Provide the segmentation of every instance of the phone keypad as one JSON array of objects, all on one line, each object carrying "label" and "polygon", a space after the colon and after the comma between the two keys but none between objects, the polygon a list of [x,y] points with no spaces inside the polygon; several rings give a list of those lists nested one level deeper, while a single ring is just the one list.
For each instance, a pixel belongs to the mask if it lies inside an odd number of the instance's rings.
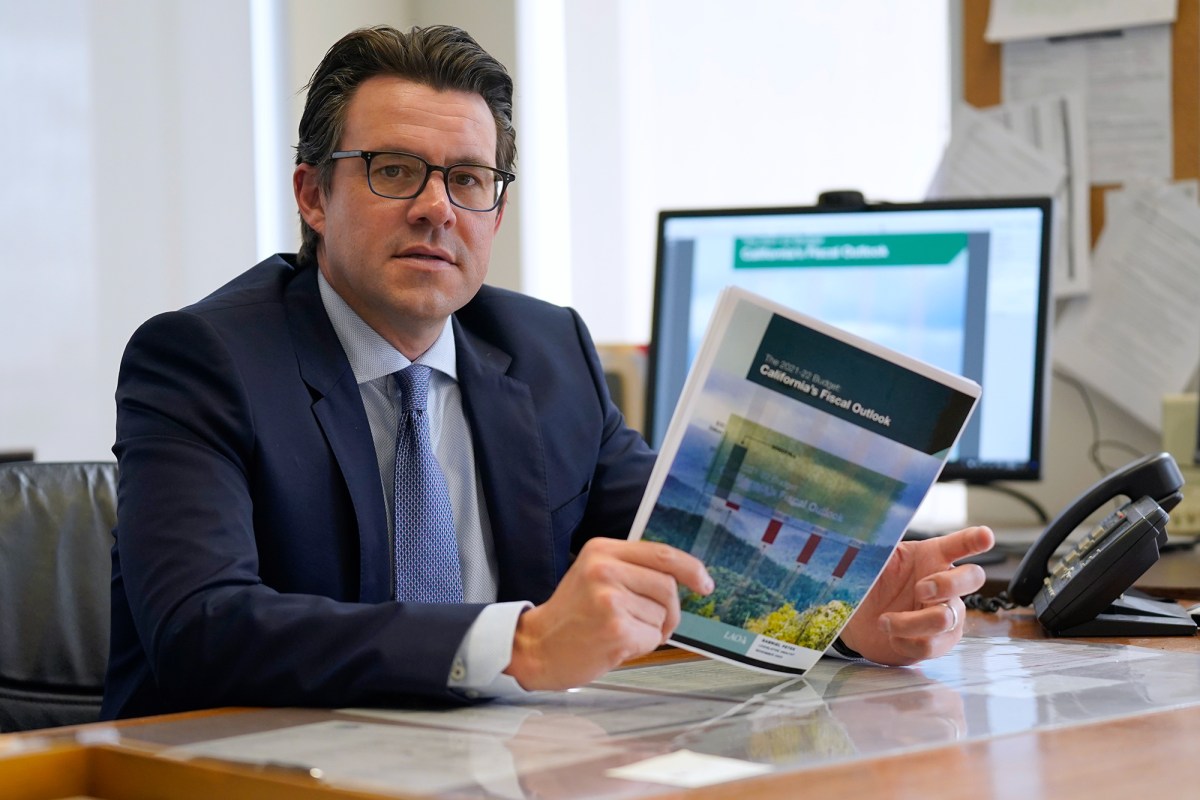
[{"label": "phone keypad", "polygon": [[1119,528],[1128,522],[1128,516],[1123,510],[1118,509],[1107,516],[1084,536],[1060,561],[1057,567],[1044,581],[1045,589],[1052,595],[1056,592],[1057,588],[1065,583],[1095,555],[1096,547]]}]

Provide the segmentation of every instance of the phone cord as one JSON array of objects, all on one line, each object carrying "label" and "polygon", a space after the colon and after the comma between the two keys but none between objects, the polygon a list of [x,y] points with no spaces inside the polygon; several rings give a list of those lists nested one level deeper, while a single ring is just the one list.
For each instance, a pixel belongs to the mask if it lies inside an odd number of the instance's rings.
[{"label": "phone cord", "polygon": [[1006,590],[1002,590],[998,595],[989,597],[981,593],[977,593],[963,597],[966,608],[983,611],[989,613],[995,613],[1002,609],[1008,610],[1017,607],[1015,603],[1010,599]]}]

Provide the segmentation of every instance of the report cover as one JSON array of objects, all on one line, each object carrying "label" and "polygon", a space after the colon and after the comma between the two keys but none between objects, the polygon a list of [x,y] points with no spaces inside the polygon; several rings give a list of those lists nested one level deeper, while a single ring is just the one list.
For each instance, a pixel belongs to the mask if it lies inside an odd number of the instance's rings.
[{"label": "report cover", "polygon": [[755,669],[803,675],[829,647],[875,581],[949,455],[981,392],[978,385],[732,286],[723,290],[675,411],[630,536],[664,542],[696,555],[706,564],[717,586],[708,598],[683,590],[683,618],[670,641],[677,646]]}]

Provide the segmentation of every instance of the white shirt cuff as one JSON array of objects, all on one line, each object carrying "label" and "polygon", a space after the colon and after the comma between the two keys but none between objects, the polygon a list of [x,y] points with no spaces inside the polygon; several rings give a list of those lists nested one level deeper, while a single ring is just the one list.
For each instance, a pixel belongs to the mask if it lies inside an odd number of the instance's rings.
[{"label": "white shirt cuff", "polygon": [[511,663],[513,641],[520,614],[534,605],[528,602],[492,603],[483,609],[465,635],[455,655],[448,682],[448,687],[461,692],[469,698],[495,697],[521,697],[529,694],[515,679],[503,672]]},{"label": "white shirt cuff", "polygon": [[856,660],[860,661],[865,660],[863,656],[855,651],[845,644],[839,636],[834,641],[829,648],[825,651],[824,655],[843,660]]}]

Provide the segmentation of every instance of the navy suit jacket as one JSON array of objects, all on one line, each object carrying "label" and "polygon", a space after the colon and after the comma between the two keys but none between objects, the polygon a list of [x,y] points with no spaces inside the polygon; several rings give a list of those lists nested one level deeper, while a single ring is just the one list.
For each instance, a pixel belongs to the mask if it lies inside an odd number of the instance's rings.
[{"label": "navy suit jacket", "polygon": [[[102,716],[115,718],[225,705],[333,706],[398,703],[413,697],[454,697],[445,687],[454,653],[482,606],[402,604],[390,600],[391,559],[383,492],[369,427],[355,378],[319,297],[315,265],[298,265],[292,256],[272,256],[190,308],[153,317],[134,333],[123,356],[117,390],[118,520],[113,551],[111,649]],[[454,318],[459,379],[499,565],[499,600],[546,601],[586,538],[627,535],[653,463],[653,454],[612,404],[590,336],[575,312],[486,285]]]}]

